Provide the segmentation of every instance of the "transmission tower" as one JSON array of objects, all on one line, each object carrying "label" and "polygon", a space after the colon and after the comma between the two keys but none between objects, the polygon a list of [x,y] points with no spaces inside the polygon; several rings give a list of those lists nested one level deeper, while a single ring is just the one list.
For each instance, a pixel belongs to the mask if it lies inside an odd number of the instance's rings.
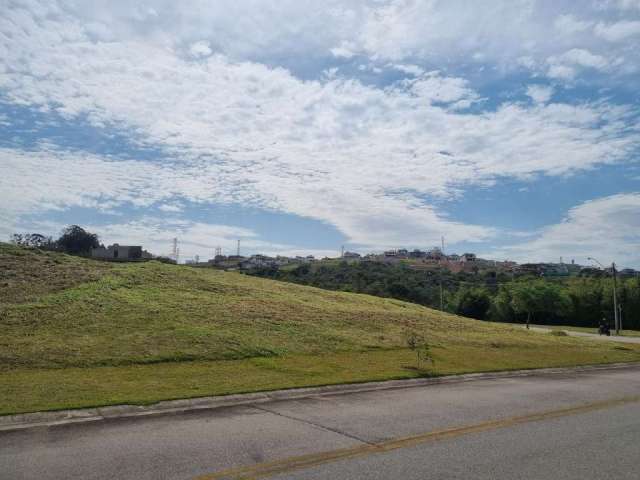
[{"label": "transmission tower", "polygon": [[172,242],[172,256],[174,260],[175,260],[177,264],[179,261],[180,250],[178,246],[178,238],[174,238]]}]

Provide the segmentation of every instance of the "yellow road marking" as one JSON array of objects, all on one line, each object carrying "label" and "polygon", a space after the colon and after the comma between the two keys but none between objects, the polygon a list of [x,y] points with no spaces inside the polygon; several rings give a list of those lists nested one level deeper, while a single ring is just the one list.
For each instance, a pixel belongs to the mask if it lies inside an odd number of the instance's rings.
[{"label": "yellow road marking", "polygon": [[484,422],[477,424],[450,428],[398,439],[391,440],[372,445],[368,444],[325,452],[292,457],[284,459],[225,470],[197,477],[193,480],[244,480],[255,479],[312,467],[329,462],[380,453],[410,447],[429,442],[443,440],[473,433],[493,430],[526,423],[584,413],[627,404],[639,402],[640,396],[633,396],[624,398],[586,404],[574,407]]}]

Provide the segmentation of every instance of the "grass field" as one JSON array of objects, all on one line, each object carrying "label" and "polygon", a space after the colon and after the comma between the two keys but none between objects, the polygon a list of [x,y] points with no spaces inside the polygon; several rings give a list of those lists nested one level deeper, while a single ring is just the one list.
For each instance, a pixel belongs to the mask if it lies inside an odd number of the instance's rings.
[{"label": "grass field", "polygon": [[[225,272],[149,262],[140,264],[108,264],[55,253],[46,253],[0,244],[0,402],[0,414],[121,403],[147,403],[164,399],[266,390],[279,388],[469,372],[640,360],[640,346],[611,344],[523,331],[511,326],[470,320],[396,300],[323,290]],[[427,337],[436,363],[417,366],[414,354],[404,347],[409,330]]]}]

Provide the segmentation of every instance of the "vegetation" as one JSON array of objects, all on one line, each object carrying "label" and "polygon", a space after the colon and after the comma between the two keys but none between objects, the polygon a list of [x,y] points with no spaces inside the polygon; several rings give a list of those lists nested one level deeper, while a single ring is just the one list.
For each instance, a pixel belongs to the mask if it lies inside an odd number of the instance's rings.
[{"label": "vegetation", "polygon": [[[603,317],[613,325],[613,279],[601,276],[601,271],[596,270],[594,276],[559,278],[522,277],[514,279],[509,275],[490,272],[466,273],[454,273],[444,270],[420,270],[404,264],[387,264],[375,262],[342,262],[302,265],[289,269],[258,268],[248,273],[257,276],[340,291],[364,293],[387,298],[394,298],[436,308],[440,308],[440,285],[444,291],[444,306],[446,311],[472,318],[510,323],[526,323],[527,319],[536,323],[580,326],[596,328]],[[623,310],[624,327],[628,329],[640,330],[640,278],[635,278],[618,279],[618,298]]]},{"label": "vegetation", "polygon": [[35,248],[47,250],[59,251],[75,255],[85,255],[90,253],[92,248],[96,248],[100,246],[98,235],[88,232],[78,225],[72,225],[65,228],[62,232],[60,237],[55,241],[51,238],[38,233],[13,234],[11,237],[11,243],[18,246]]},{"label": "vegetation", "polygon": [[[0,329],[0,413],[123,403],[144,403],[163,399],[272,389],[286,387],[478,371],[640,360],[640,349],[633,345],[623,350],[600,342],[538,334],[503,324],[475,321],[401,301],[351,293],[329,291],[220,271],[158,263],[110,264],[53,252],[0,244]],[[407,331],[427,340],[420,349],[436,362],[415,365],[416,352],[407,347]]]}]

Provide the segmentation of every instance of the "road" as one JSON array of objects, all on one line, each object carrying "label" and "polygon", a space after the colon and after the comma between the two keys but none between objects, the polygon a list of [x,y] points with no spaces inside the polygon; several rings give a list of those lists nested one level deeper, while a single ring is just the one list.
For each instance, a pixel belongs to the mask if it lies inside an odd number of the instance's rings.
[{"label": "road", "polygon": [[[626,336],[612,334],[611,336],[601,335],[594,333],[582,332],[570,330],[561,330],[570,336],[586,338],[598,341],[611,341],[625,343],[633,343],[640,344],[640,337]],[[530,330],[542,333],[548,333],[554,330],[541,326],[531,326]]]},{"label": "road", "polygon": [[163,416],[48,427],[0,433],[0,479],[40,479],[186,479],[214,480],[232,478],[317,479],[544,479],[637,479],[640,468],[640,366],[577,373],[545,374],[511,378],[488,379],[420,387],[317,397]]}]

